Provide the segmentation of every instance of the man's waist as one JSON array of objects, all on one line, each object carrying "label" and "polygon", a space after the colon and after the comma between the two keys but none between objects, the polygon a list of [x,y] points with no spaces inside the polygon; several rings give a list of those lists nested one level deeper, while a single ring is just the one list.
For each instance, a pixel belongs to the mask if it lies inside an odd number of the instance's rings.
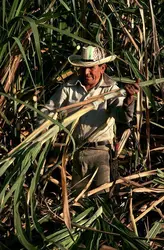
[{"label": "man's waist", "polygon": [[110,147],[110,144],[108,140],[104,140],[104,141],[88,142],[84,143],[83,146],[84,147],[94,147],[105,146]]}]

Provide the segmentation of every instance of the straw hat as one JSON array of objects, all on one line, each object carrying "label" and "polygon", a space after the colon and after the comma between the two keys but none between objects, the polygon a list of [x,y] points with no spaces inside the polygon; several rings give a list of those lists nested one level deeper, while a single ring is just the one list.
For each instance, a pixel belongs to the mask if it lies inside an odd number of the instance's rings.
[{"label": "straw hat", "polygon": [[99,47],[87,46],[82,48],[82,52],[81,55],[72,55],[68,57],[68,61],[74,66],[81,67],[92,67],[96,65],[100,65],[105,63],[113,61],[116,57],[116,55],[108,56],[106,57],[105,51]]}]

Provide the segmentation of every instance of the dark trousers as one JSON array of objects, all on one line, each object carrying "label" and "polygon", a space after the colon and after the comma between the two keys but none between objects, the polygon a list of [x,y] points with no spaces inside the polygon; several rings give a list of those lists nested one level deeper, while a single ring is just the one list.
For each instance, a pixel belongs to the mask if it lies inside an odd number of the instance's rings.
[{"label": "dark trousers", "polygon": [[[84,188],[87,184],[98,167],[98,170],[95,176],[89,189],[92,189],[98,187],[103,184],[105,183],[109,183],[110,181],[110,173],[109,156],[109,152],[107,149],[91,148],[83,148],[76,152],[75,152],[73,160],[73,166],[72,185],[74,190],[78,193],[82,190],[84,189]],[[109,189],[107,189],[102,192],[106,192],[110,190]]]}]

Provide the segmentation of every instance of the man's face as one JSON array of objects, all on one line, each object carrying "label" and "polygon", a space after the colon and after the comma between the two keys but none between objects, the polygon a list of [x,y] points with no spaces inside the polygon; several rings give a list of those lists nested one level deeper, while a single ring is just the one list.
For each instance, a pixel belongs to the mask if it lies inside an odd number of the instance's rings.
[{"label": "man's face", "polygon": [[105,64],[98,66],[98,65],[91,67],[82,67],[80,70],[80,74],[82,78],[83,82],[86,87],[91,88],[95,86],[99,81],[106,68],[106,65]]}]

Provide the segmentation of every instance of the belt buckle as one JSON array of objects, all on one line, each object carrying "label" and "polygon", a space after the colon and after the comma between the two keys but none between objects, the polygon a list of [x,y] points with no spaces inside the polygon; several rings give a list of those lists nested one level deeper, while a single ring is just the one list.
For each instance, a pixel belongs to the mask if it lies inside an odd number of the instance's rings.
[{"label": "belt buckle", "polygon": [[99,146],[98,143],[98,142],[94,142],[96,148],[97,147]]}]

